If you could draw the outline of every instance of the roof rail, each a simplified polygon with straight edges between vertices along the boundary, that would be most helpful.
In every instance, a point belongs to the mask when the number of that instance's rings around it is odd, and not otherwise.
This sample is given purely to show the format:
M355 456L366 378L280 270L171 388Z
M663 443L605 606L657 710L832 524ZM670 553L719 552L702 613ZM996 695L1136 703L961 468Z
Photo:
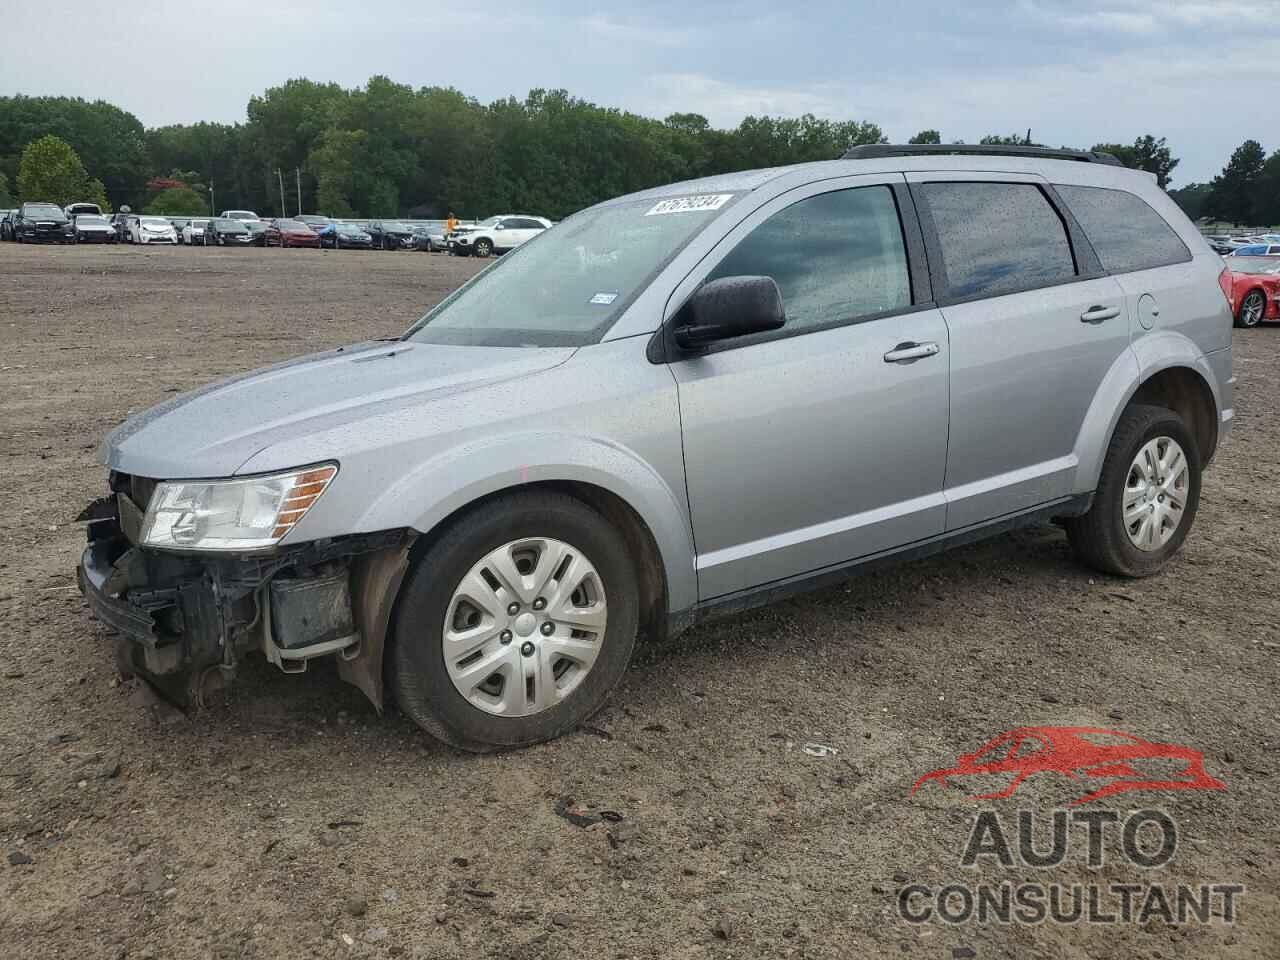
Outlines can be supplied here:
M1114 155L1108 153L1018 145L926 144L894 145L890 144L867 144L849 147L841 159L872 159L894 157L951 155L987 155L1020 158L1035 158L1068 160L1118 166L1123 166Z

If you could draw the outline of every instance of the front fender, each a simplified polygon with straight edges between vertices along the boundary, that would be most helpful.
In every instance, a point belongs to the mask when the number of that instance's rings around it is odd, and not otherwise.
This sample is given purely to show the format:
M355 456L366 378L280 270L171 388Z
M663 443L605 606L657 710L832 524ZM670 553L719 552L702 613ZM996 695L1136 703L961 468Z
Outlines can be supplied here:
M600 438L547 431L522 433L466 444L447 450L407 472L369 504L354 528L362 531L408 527L425 534L459 509L485 496L532 483L551 481L588 483L607 490L627 503L647 525L658 547L666 577L670 612L691 608L697 598L693 543L688 514L683 501L658 472L631 450ZM538 450L554 453L554 457L537 457Z
M1216 410L1222 411L1222 393L1214 371L1195 343L1183 334L1167 330L1147 334L1137 339L1116 360L1104 378L1085 417L1074 448L1078 464L1073 493L1087 493L1096 489L1106 452L1120 416L1141 385L1162 370L1177 367L1193 369L1206 383L1212 392Z

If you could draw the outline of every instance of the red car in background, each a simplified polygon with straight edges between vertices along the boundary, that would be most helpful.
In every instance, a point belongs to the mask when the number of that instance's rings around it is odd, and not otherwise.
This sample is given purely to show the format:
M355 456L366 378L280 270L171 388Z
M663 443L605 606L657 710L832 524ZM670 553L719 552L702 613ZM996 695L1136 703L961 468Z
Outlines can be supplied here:
M1280 320L1280 257L1268 256L1232 256L1223 258L1230 276L1228 295L1236 325L1242 327L1256 327L1262 320Z
M280 218L273 220L267 226L264 237L265 246L294 247L307 247L320 248L320 237L306 224L297 220Z

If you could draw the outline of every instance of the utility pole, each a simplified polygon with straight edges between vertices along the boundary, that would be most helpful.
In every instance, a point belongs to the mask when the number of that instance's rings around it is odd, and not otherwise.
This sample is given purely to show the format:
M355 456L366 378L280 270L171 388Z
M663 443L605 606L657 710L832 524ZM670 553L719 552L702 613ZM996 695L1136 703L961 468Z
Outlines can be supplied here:
M297 191L297 212L299 216L302 214L300 180L300 168L295 168Z
M280 214L282 218L287 217L287 211L285 205L285 194L283 185L282 172L280 168L277 168L277 172L280 192L280 201L281 205L280 210Z
M214 182L213 178L210 178L210 198L211 216L216 217L216 208L214 188Z

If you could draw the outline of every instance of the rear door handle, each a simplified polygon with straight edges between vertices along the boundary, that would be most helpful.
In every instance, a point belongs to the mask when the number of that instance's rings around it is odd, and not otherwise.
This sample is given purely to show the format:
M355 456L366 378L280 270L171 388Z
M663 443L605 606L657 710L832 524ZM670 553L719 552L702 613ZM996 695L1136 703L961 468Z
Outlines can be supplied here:
M940 348L936 342L923 342L919 343L907 341L899 344L888 352L884 354L883 358L886 363L901 363L912 362L916 360L934 356L940 352Z
M1113 306L1092 306L1080 315L1080 320L1086 323L1097 324L1116 317L1121 313L1119 307Z

